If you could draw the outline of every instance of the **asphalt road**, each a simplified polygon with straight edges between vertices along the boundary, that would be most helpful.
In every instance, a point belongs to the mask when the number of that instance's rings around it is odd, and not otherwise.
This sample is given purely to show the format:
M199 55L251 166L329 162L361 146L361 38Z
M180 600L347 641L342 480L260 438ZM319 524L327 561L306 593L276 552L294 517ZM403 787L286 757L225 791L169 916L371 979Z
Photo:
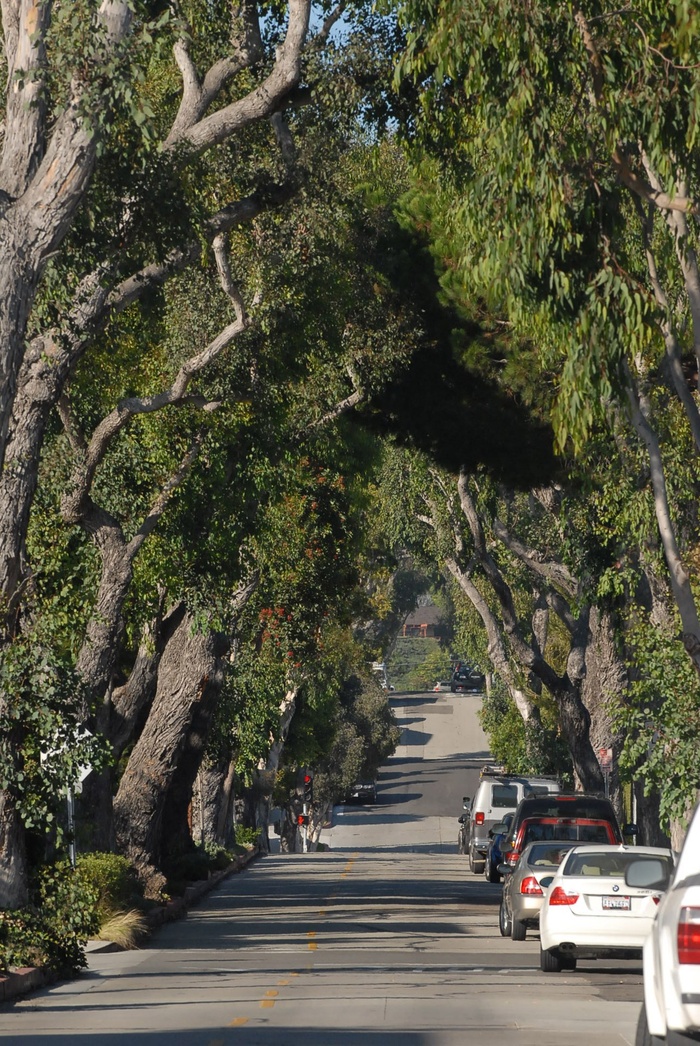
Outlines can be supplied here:
M337 808L325 839L332 849L320 854L266 856L210 894L184 921L164 927L141 952L95 955L83 977L0 1009L0 1036L20 1045L129 1042L155 1046L491 1046L613 1046L632 1043L641 994L641 965L581 963L577 972L546 976L539 971L537 935L519 944L500 938L496 922L500 888L469 874L466 858L456 853L456 830L462 795L469 795L488 752L475 715L478 697L442 694L392 698L404 730L400 748L380 776L377 806Z

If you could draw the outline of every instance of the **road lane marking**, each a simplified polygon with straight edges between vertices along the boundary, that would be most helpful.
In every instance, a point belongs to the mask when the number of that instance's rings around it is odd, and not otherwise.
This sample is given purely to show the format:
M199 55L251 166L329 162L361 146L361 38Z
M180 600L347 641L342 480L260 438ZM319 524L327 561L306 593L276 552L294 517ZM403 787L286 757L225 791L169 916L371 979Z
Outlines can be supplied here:
M231 1027L237 1027L245 1025L249 1022L249 1017L237 1017L230 1022L228 1026Z
M275 1005L275 1000L264 999L260 1001L260 1008L273 1008Z
M285 986L290 984L290 983L289 979L282 979L277 982L278 986Z

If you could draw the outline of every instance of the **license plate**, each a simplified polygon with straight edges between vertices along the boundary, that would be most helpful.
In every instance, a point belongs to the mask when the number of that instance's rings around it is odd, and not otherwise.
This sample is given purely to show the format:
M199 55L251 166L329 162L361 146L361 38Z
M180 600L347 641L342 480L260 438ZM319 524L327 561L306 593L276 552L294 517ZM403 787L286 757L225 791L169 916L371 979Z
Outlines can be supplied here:
M602 908L605 910L631 910L631 898L628 896L614 896L612 897L602 897Z

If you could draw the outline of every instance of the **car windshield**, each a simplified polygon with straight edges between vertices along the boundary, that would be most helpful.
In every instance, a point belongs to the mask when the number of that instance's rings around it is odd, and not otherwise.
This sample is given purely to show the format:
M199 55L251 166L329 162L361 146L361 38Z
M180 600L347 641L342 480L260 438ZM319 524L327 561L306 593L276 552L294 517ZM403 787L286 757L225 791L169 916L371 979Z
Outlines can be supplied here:
M537 844L533 846L527 859L527 863L532 866L536 866L557 867L568 853L574 844L568 845Z
M568 840L580 842L601 843L608 843L612 841L606 824L589 824L535 823L526 826L524 835L523 846L531 842L551 840Z
M592 852L584 852L571 854L563 870L565 875L588 876L599 876L619 878L623 878L626 868L633 862L639 859L639 853L632 852L616 853L604 852L600 853ZM655 855L668 866L669 874L672 868L670 856L660 855Z
M495 784L492 790L492 799L491 804L493 808L503 808L514 809L518 803L517 787L513 785Z

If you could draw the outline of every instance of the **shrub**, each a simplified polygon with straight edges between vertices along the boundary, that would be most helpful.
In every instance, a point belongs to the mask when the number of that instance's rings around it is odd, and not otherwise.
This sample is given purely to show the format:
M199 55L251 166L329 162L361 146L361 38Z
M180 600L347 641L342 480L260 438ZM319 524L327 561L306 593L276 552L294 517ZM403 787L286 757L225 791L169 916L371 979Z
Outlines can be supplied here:
M32 903L24 909L0 912L0 969L6 970L13 966L42 966L48 969L67 973L77 971L86 965L84 947L87 941L99 928L99 919L96 912L97 895L81 879L66 861L40 869L32 888Z
M240 825L236 825L235 830L235 837L237 845L250 849L256 845L260 836L260 829L249 828Z
M124 856L110 853L96 852L78 855L76 872L81 882L97 896L96 908L99 919L105 921L115 914L139 904L143 897L143 890L133 866Z
M127 911L116 912L103 922L97 935L98 939L112 942L122 949L132 949L137 947L141 938L145 936L148 930L148 923L143 912L134 909Z

